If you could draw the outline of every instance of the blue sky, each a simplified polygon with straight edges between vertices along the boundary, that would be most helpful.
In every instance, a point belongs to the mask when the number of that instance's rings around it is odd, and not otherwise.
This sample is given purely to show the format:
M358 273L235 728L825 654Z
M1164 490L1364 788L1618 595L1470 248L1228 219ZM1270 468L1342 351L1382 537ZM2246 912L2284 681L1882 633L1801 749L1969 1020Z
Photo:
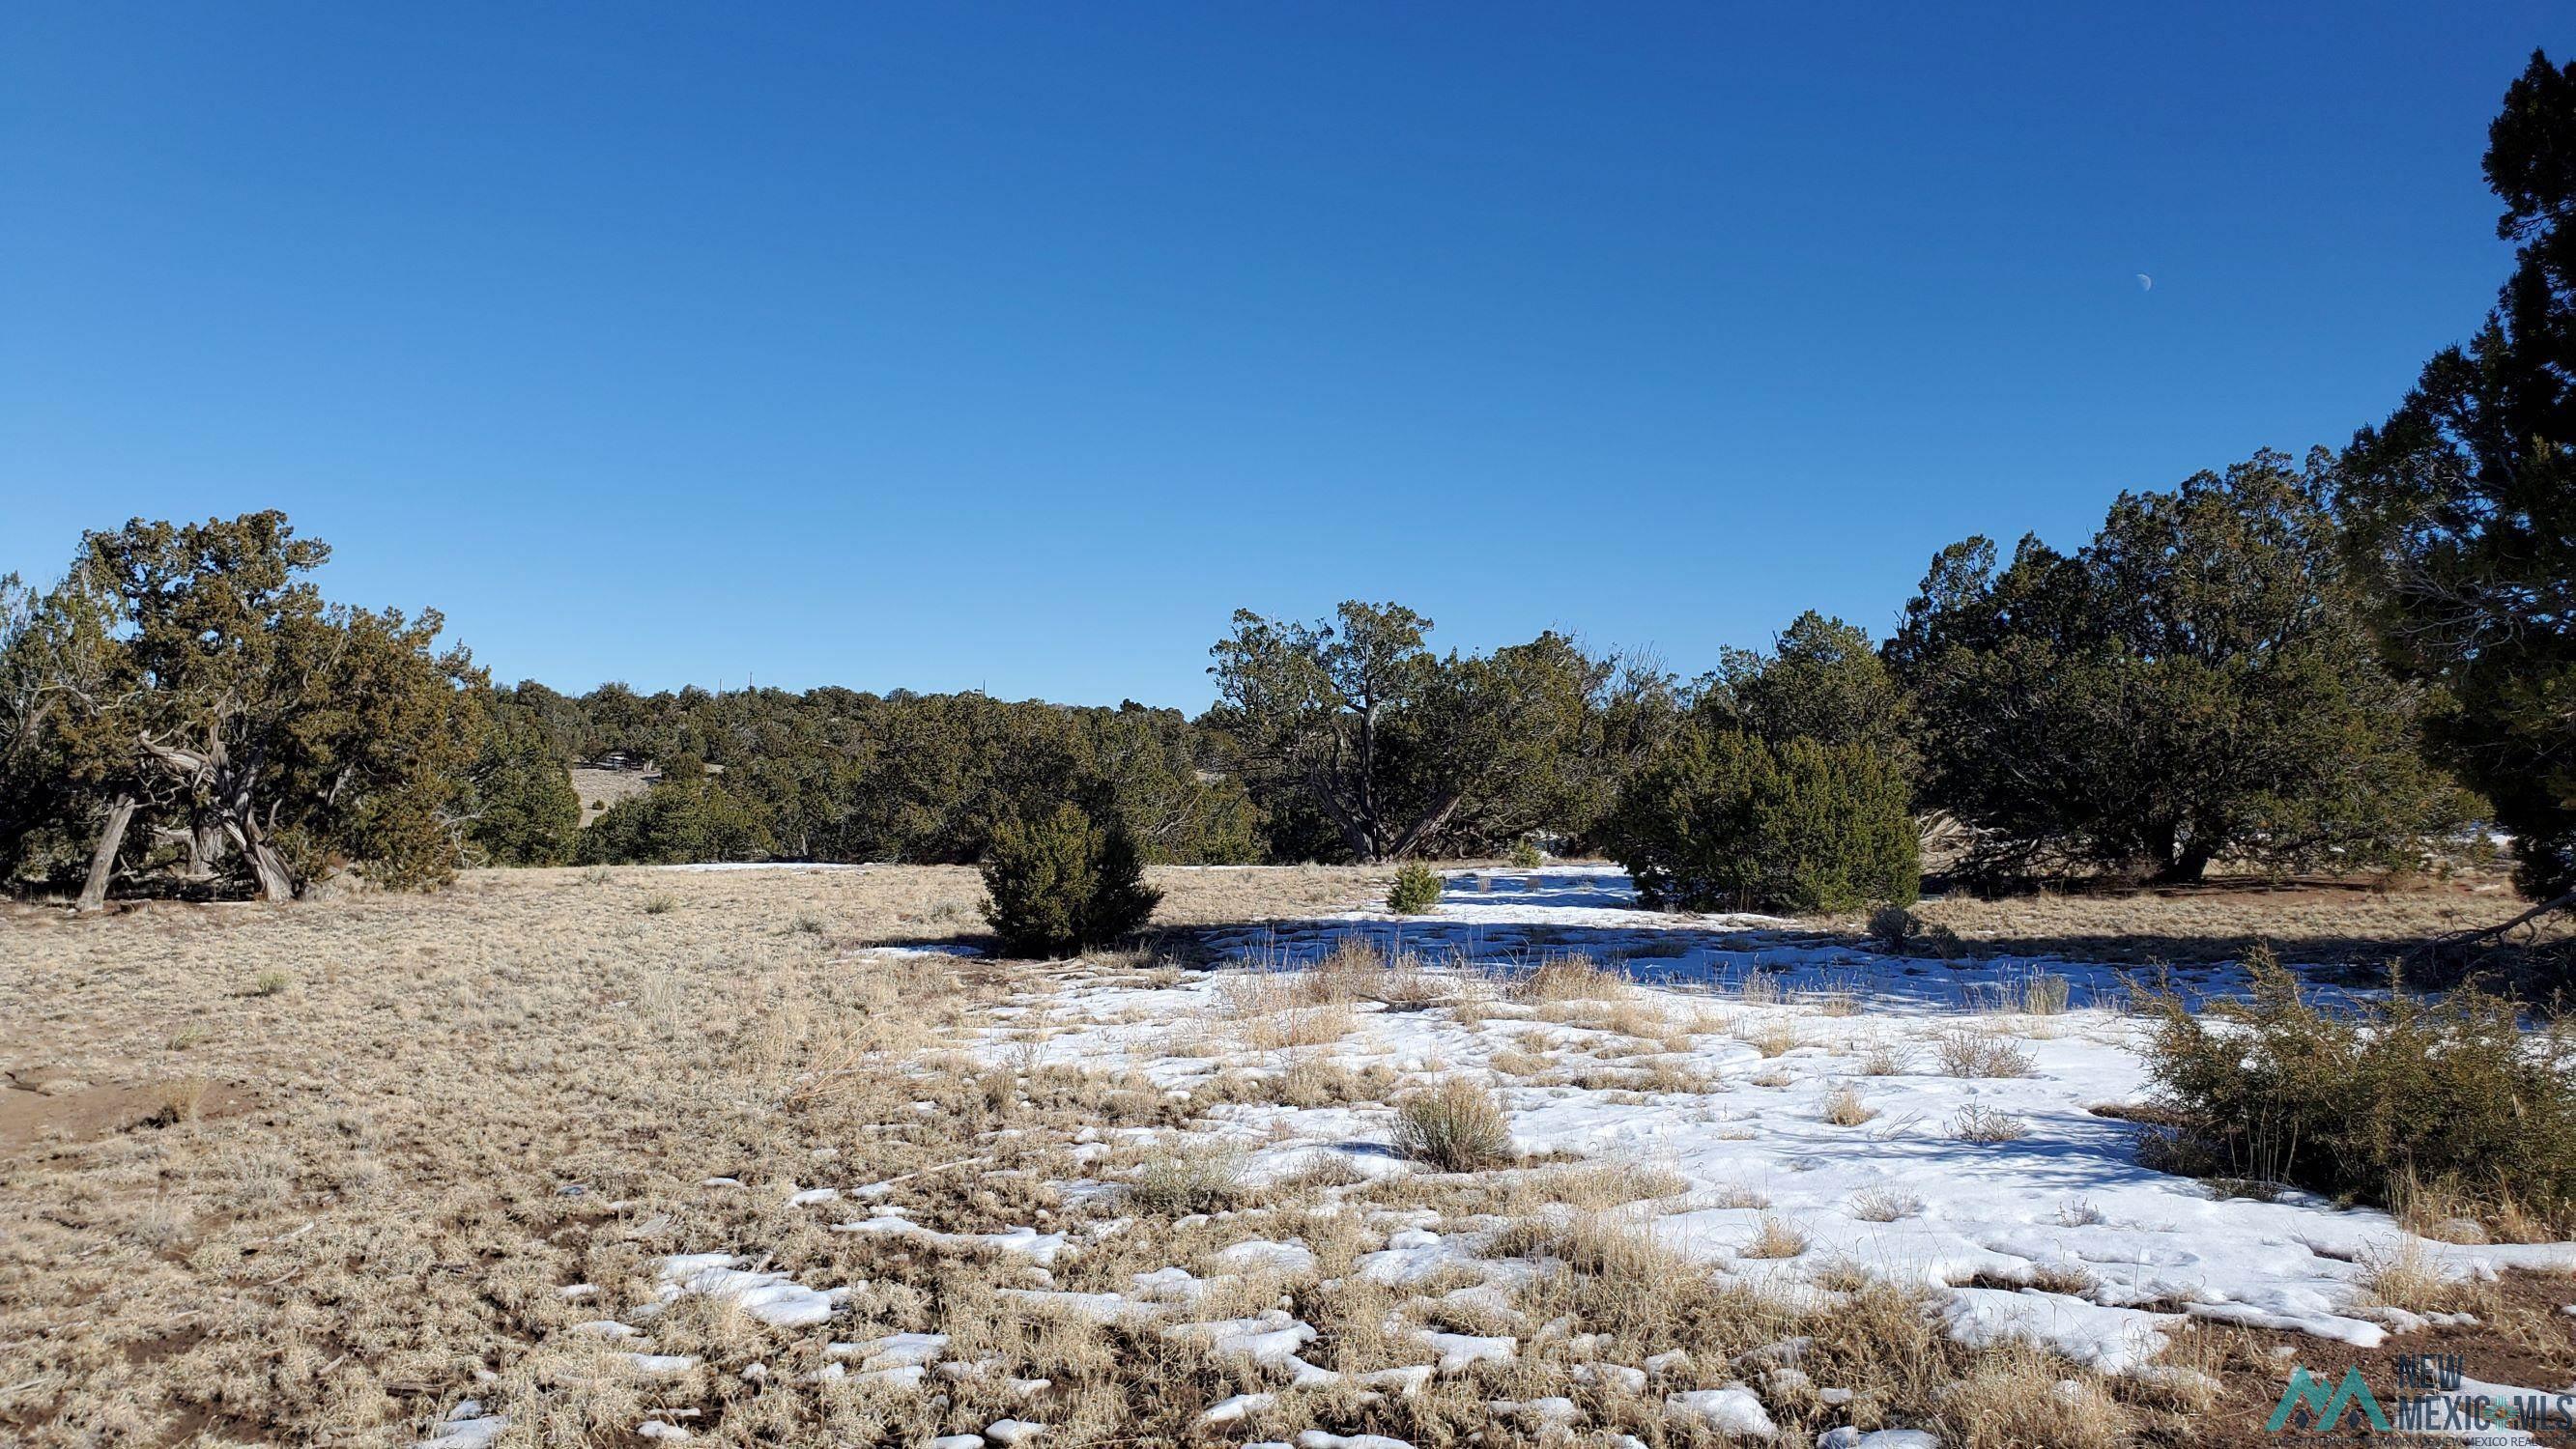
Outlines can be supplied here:
M1555 626L1697 671L1812 605L1883 632L1940 545L1971 532L2080 541L2112 496L2275 447L2339 442L2392 406L2427 353L2471 330L2510 262L2477 170L2487 119L2532 47L2576 48L2576 24L2542 4L1996 8L1479 5L157 6L88 3L0 11L0 568L53 577L84 527L277 506L337 549L325 586L356 603L438 606L499 679L986 689L1002 696L1203 705L1205 650L1237 606L1308 617L1347 597L1403 600L1439 621L1438 642L1483 649Z

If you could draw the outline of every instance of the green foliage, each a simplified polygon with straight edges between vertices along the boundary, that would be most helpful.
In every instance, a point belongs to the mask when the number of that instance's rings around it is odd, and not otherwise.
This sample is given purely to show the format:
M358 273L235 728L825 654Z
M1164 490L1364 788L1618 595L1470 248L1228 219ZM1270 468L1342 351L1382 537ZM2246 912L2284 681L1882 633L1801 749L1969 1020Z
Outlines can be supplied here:
M1440 873L1418 862L1409 862L1398 869L1386 899L1388 910L1401 915L1421 915L1433 910L1443 894L1445 883Z
M2492 803L2495 820L2514 837L2522 889L2544 899L2576 888L2576 456L2576 229L2562 225L2576 209L2576 64L2560 69L2536 52L2490 129L2484 174L2505 207L2497 235L2518 242L2516 265L2484 327L2465 347L2446 348L2427 363L2414 389L2382 427L2360 431L2342 459L2340 504L2352 522L2353 551L2376 585L2374 619L2391 660L2449 697L2426 731L2436 755Z
M1525 837L1513 843L1508 854L1509 861L1516 868L1527 870L1536 870L1544 864L1544 856L1542 850L1534 840Z
M495 714L466 782L464 806L469 823L469 839L484 864L507 866L552 866L571 862L579 841L580 801L570 782L567 764L544 729L512 704L495 703Z
M688 778L665 777L645 793L620 802L581 834L578 859L585 864L672 864L763 860L775 854L776 843L755 811L728 791L720 777L701 775Z
M1990 542L1972 538L1939 554L1887 652L1898 679L1914 693L1925 805L1951 812L1978 835L1970 870L2001 877L2072 864L2143 869L2164 880L2194 880L2221 854L2278 864L2412 861L2424 832L2458 821L2468 802L2420 759L2416 722L2423 696L2382 669L2337 552L2321 454L2303 477L2280 454L2264 453L2221 474L2196 474L2171 494L2123 494L2090 545L2065 556L2028 537L1999 574Z
M1129 704L1111 710L999 701L977 694L880 696L833 688L797 693L768 689L714 693L696 688L644 697L615 684L575 700L525 683L510 698L572 758L595 759L614 751L661 762L666 776L686 773L690 761L721 765L723 791L753 814L783 859L970 863L983 856L997 821L1043 813L1062 800L1127 820L1141 853L1152 863L1230 863L1257 859L1259 816L1239 783L1214 769L1214 744L1179 713Z
M48 857L59 868L67 841L82 836L101 862L82 898L92 904L111 882L152 875L211 889L245 884L271 900L292 897L305 882L353 863L382 886L436 885L450 876L457 858L456 793L482 724L472 695L484 682L463 649L438 650L439 616L332 606L304 576L329 558L327 545L297 537L280 512L186 525L132 521L120 530L88 534L65 582L40 599L16 590L5 647L16 706L7 743L12 792L38 802L5 829L13 870Z
M1772 655L1737 649L1722 650L1720 670L1702 682L1696 714L1712 728L1736 729L1776 743L1803 737L1828 745L1862 745L1900 764L1909 759L1904 698L1864 630L1811 611L1803 612L1776 640Z
M2342 1198L2392 1204L2407 1183L2438 1186L2500 1209L2506 1202L2560 1223L2576 1205L2576 1074L2563 1064L2569 1044L2563 1032L2526 1033L2511 1002L2465 986L2431 1002L2394 983L2387 999L2361 999L2328 1011L2301 994L2295 977L2263 950L2249 958L2251 1000L2192 1003L2173 993L2153 998L2149 1074L2162 1102L2180 1118L2170 1135L2148 1142L2150 1158L2207 1175L2290 1183Z
M984 912L1008 951L1019 956L1056 958L1110 943L1144 926L1159 902L1161 893L1142 884L1142 861L1132 836L1121 823L1098 824L1075 805L1067 804L1032 825L1006 820L996 830L981 872L990 898Z
M1865 744L1826 745L1802 736L1778 744L1738 731L1693 728L1661 759L1631 780L1602 832L1606 850L1628 870L1648 904L1697 910L1841 911L1876 901L1911 903L1919 889L1918 841L1901 772L1886 754Z
M78 868L96 831L94 804L76 776L74 746L63 725L77 720L80 701L118 689L123 656L110 639L104 602L67 584L42 595L13 576L0 577L0 883L59 881Z
M1211 648L1221 701L1202 722L1224 743L1223 758L1271 818L1274 854L1391 861L1434 850L1485 854L1536 828L1580 834L1606 806L1619 776L1666 733L1673 713L1670 684L1649 671L1591 657L1554 632L1483 656L1435 655L1425 643L1431 621L1398 604L1342 603L1332 622L1282 622L1239 610L1232 634Z

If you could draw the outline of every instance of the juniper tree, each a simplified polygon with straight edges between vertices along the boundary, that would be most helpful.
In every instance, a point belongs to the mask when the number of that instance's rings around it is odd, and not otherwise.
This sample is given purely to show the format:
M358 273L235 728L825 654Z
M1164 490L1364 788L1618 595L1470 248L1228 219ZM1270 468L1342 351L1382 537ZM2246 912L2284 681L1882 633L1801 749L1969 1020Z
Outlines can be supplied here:
M57 772L58 806L90 834L90 860L79 904L94 909L121 869L149 863L201 884L243 878L265 899L286 900L311 876L354 860L387 885L435 884L453 871L458 832L452 801L480 720L466 692L483 684L464 650L437 648L441 617L329 605L305 576L328 559L326 544L296 537L283 514L270 511L185 526L134 520L119 530L87 534L67 581L46 597L32 652L42 710L29 737ZM17 821L19 836L45 822Z
M2576 225L2576 62L2560 68L2536 51L2490 128L2484 175L2504 205L2496 233L2518 244L2514 269L2477 336L2432 357L2409 396L2380 427L2362 429L2342 457L2341 494L2355 551L2376 584L2374 621L2392 662L2448 697L2427 728L2434 753L2491 802L2495 818L2514 838L2523 890L2546 899L2576 890L2576 457Z
M1913 697L1926 805L1950 811L1980 835L1972 869L2001 874L2074 863L2145 871L2163 881L2194 881L2222 854L2280 862L2409 858L2424 832L2459 817L2460 796L2420 762L2416 724L2424 696L2383 669L2361 617L2358 593L2339 561L2334 520L2324 505L2328 460L2313 455L2304 474L2268 451L2221 474L2198 473L2170 493L2124 493L2088 546L2066 555L2026 537L2000 572L1989 540L1973 537L1937 555L1886 656Z

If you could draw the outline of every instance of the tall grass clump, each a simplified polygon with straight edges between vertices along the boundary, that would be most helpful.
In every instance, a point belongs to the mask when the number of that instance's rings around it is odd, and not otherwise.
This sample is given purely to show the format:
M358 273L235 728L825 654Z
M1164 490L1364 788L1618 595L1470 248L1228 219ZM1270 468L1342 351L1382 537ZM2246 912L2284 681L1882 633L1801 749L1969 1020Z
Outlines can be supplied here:
M1417 862L1404 864L1398 871L1387 897L1387 907L1393 913L1403 915L1427 914L1435 907L1443 892L1444 885L1441 875L1427 866Z
M1221 1210L1234 1205L1243 1192L1244 1160L1240 1153L1224 1150L1173 1148L1148 1157L1129 1193L1128 1202L1142 1212L1173 1216Z
M1394 1143L1401 1154L1449 1172L1463 1172L1500 1164L1512 1158L1508 1121L1490 1088L1464 1078L1453 1078L1398 1104Z
M2487 1215L2535 1216L2563 1227L2576 1220L2576 1079L2564 1030L2525 1031L2512 1002L2466 985L2435 1001L2411 993L2394 977L2387 997L2321 1007L2269 951L2258 948L2246 961L2254 985L2248 1001L2208 1001L2197 1013L2172 991L2148 997L2150 1083L2177 1123L2143 1145L2155 1164L2198 1175L2277 1180L2343 1199L2399 1206L2409 1192L2432 1186Z
M1141 858L1133 839L1121 823L1097 824L1078 807L1065 803L1051 816L1031 824L1007 820L996 828L981 869L988 896L984 913L1010 954L1052 959L1106 945L1146 924L1162 895L1143 883Z

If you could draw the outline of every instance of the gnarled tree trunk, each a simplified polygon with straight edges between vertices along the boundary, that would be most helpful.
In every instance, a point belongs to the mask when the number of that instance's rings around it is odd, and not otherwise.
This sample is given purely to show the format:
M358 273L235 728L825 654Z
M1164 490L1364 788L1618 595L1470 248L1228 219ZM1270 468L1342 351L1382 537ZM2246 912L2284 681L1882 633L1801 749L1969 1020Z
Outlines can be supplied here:
M124 837L138 806L131 794L119 796L109 809L94 850L84 887L75 905L76 911L86 913L101 909Z

